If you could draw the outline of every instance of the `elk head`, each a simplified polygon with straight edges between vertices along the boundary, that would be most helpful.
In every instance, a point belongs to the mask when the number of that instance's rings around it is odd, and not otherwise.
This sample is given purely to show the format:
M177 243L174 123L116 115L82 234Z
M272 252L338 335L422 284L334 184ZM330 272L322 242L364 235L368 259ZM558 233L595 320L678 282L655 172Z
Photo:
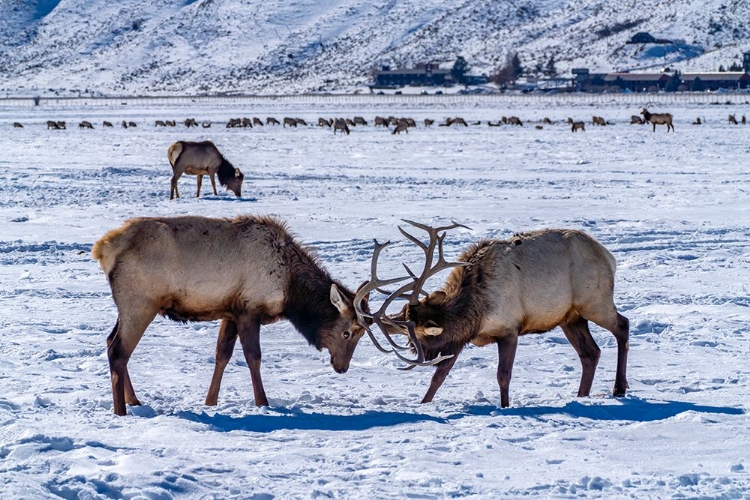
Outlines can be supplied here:
M353 305L354 294L345 289L341 290L336 284L332 284L330 291L330 301L339 313L335 318L329 319L323 323L320 329L316 346L319 350L326 348L330 354L330 363L335 372L342 374L347 371L357 344L364 334L366 329L359 321L359 314ZM364 315L369 313L367 296L359 303Z
M430 241L426 244L400 227L399 231L409 240L422 249L425 254L425 263L422 272L419 276L412 272L406 264L402 264L409 275L390 279L382 279L377 276L377 262L380 254L391 242L381 244L376 241L371 264L371 279L361 286L354 299L354 306L361 324L365 329L376 347L381 351L387 353L393 352L397 357L409 365L403 369L409 369L415 366L428 366L436 364L452 356L439 355L427 361L420 337L439 335L443 332L437 322L429 318L429 309L445 296L444 292L435 292L428 295L422 290L428 278L442 271L453 267L468 265L462 262L449 262L444 259L443 243L447 230L460 227L470 229L465 226L454 222L449 226L435 228L408 220L403 221L428 233ZM371 291L379 291L387 296L380 308L372 313L366 312L362 306ZM388 316L387 311L396 299L405 299L409 302L398 314ZM386 349L379 343L370 326L375 323L391 347ZM404 281L409 281L393 292L384 291L381 287ZM408 335L408 345L401 345L393 339L394 334ZM412 358L402 355L401 351L410 349L415 353L416 357ZM437 262L433 265L436 248L438 252ZM420 300L420 295L426 295L426 299Z

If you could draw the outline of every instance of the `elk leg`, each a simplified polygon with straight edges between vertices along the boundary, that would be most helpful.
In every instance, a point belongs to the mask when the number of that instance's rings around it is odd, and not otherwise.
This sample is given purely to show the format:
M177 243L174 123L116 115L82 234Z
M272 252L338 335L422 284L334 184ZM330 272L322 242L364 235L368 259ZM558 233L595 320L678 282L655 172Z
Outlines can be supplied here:
M629 345L629 320L618 313L613 305L606 317L599 318L595 316L588 316L588 319L600 326L610 331L616 338L618 349L618 358L615 382L613 391L613 395L617 397L625 395L628 386L626 374Z
M509 406L509 385L511 378L513 365L517 348L518 338L517 334L509 334L497 339L499 359L497 373L497 378L500 389L501 397L501 407L505 408Z
M126 415L126 386L129 386L130 395L136 401L127 369L127 364L132 353L146 329L156 315L156 311L145 309L141 314L137 314L132 317L120 317L115 327L107 340L108 348L107 352L109 361L113 396L113 410L115 414L122 416Z
M261 365L260 326L260 318L256 316L249 316L238 319L239 336L243 351L251 373L251 377L255 401L256 406L269 406L268 402L261 379L260 369Z
M215 180L215 175L214 173L210 173L209 175L211 184L213 189L213 194L216 196L218 196Z
M125 401L126 403L132 406L140 406L141 404L136 396L126 366L125 369L124 381ZM119 317L116 324L108 338L107 342L108 348L112 342L116 335L117 331L119 327Z
M202 178L203 176L199 174L198 176L197 174L197 189L196 198L199 198L200 196L201 189L202 183Z
M560 325L566 337L578 354L582 365L582 375L577 396L580 397L588 397L592 386L597 365L600 358L600 350L590 333L587 320L583 317L577 316L576 318L566 323Z
M172 176L171 180L170 199L171 200L175 197L180 198L177 186L177 182L180 176L176 173Z
M421 402L422 404L431 402L435 394L442 384L455 363L460 350L454 354L453 357L440 362L436 366L436 370L431 380L431 383L426 393Z
M238 329L236 321L223 320L220 326L219 335L217 341L214 371L208 393L205 400L205 405L209 406L213 406L217 405L222 378L226 367L231 358L238 335Z

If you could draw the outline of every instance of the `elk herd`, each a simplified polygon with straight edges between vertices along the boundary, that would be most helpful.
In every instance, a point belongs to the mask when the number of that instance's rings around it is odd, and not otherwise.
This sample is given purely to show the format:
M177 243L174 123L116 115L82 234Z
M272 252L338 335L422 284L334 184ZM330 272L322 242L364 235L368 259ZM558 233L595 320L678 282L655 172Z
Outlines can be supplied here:
M258 117L231 118L223 124L225 128L249 128L269 126L280 126L284 128L293 128L313 126L330 129L334 135L338 133L349 135L354 127L368 126L370 122L360 115L352 118L340 117L319 117L315 125L300 117L285 117L280 121L273 117L266 117L265 120ZM503 116L497 120L467 122L463 117L447 117L437 125L441 127L464 127L486 125L490 127L513 126L523 126L524 122L517 116ZM403 132L408 134L409 129L418 129L418 123L411 117L375 116L371 123L376 127L388 128L393 135ZM627 123L632 124L652 124L652 130L656 131L656 125L666 125L667 131L675 131L671 113L651 113L646 107L637 115L632 115ZM181 122L187 128L209 128L216 123L209 121L198 122L195 118L188 118ZM568 118L566 122L570 127L572 132L585 131L585 120ZM545 116L542 120L528 120L539 130L558 123ZM615 122L600 116L591 116L591 124L597 126L613 126ZM66 122L49 120L46 124L48 129L66 130ZM154 120L154 127L176 127L178 122L174 120ZM735 125L748 123L744 114L738 119L735 114L729 114L728 122ZM131 120L121 120L121 128L135 128L139 125ZM95 129L94 123L85 120L78 123L80 129ZM433 119L427 118L421 122L422 128L429 129L437 122ZM113 122L103 120L101 128L113 128ZM698 118L691 124L700 125L707 123L705 119ZM13 122L13 128L25 128L21 122Z

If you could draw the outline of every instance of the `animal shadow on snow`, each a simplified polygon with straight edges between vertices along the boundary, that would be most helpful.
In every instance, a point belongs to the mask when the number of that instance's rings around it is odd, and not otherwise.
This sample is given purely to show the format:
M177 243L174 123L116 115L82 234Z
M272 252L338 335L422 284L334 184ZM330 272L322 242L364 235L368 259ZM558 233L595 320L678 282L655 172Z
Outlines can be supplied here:
M565 416L577 418L586 418L594 420L608 421L612 420L638 422L649 422L667 419L688 411L699 413L740 415L746 413L739 408L700 405L688 402L653 400L644 399L632 396L619 398L610 404L588 404L577 401L572 401L561 407L555 406L539 406L515 407L500 409L493 405L482 406L478 405L466 406L464 410L466 414L480 416L485 415L514 416L543 419L550 416ZM448 418L458 418L459 414Z
M358 431L370 429L376 427L386 427L419 422L434 422L445 423L446 419L423 414L386 411L370 411L356 415L334 415L319 413L307 413L278 408L269 411L263 415L248 415L240 417L235 417L218 414L210 415L203 413L179 412L177 416L191 421L198 422L211 426L215 431L224 432L239 430L258 432L270 432L278 430L318 430L341 431Z
M280 408L271 410L267 414L236 417L218 414L211 415L204 413L180 412L177 417L205 424L220 432L239 430L258 432L270 432L278 430L308 430L357 431L380 427L387 427L424 422L447 423L452 420L475 416L497 417L512 416L543 419L550 416L565 416L605 421L613 420L639 422L657 421L667 419L688 411L699 413L738 415L745 413L739 408L698 405L688 402L666 401L651 401L634 397L619 398L614 404L585 404L574 400L561 407L541 406L499 409L496 405L477 405L465 406L462 411L442 417L416 413L385 411L370 411L356 415L332 415L320 413L307 413Z

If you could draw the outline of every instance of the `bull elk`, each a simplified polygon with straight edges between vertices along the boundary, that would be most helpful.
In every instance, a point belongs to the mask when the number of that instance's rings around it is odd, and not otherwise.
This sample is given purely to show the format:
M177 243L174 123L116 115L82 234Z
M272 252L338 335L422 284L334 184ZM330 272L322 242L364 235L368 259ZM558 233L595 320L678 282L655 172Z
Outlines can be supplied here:
M93 246L92 253L107 277L118 314L115 326L107 340L114 414L126 415L126 405L140 405L133 388L127 366L130 357L149 324L160 314L178 322L222 320L217 344L214 372L206 400L207 405L216 405L223 375L238 336L250 370L256 406L269 405L261 379L260 326L285 318L318 350L329 349L331 366L339 374L347 371L357 343L364 333L353 307L354 294L329 275L310 252L294 240L284 223L270 217L241 216L230 219L185 216L177 217L130 219L121 227L108 232Z
M645 121L651 123L653 127L653 132L655 132L656 124L663 124L667 126L667 131L671 130L674 131L674 127L672 123L673 118L672 114L668 113L663 113L655 114L651 113L644 107L641 112L643 116Z
M399 228L401 233L425 252L425 264L422 274L418 277L406 267L409 277L384 280L376 279L377 258L384 245L376 245L371 264L373 278L359 290L354 302L373 290L404 279L409 282L390 294L379 310L370 316L388 338L395 333L407 333L417 352L416 365L440 359L422 403L430 402L452 368L459 353L470 342L479 346L496 343L499 351L498 379L502 407L509 406L509 385L519 336L531 333L544 333L559 325L580 357L583 371L577 396L584 397L589 395L601 351L589 332L589 320L612 332L619 348L613 395L623 396L628 386L626 372L629 332L629 320L617 312L613 299L616 262L612 254L593 238L578 230L543 230L517 235L508 240L488 239L472 245L454 263L446 262L443 253L443 241L447 230L462 226L455 223L446 227L434 228L411 221L403 221L429 233L429 244ZM453 267L442 289L428 294L422 289L426 281L438 272ZM387 316L384 310L397 298L408 298L408 303L397 315ZM432 265L436 248L438 252L438 263Z
M225 159L213 142L209 141L197 142L179 141L172 144L168 149L168 158L172 167L173 175L171 179L170 200L175 197L180 198L176 182L184 174L197 175L197 188L196 197L200 197L203 175L209 175L214 195L218 195L215 182L215 175L218 175L221 186L225 186L227 190L232 191L237 197L241 197L241 189L244 176L239 168L234 168L230 162Z

